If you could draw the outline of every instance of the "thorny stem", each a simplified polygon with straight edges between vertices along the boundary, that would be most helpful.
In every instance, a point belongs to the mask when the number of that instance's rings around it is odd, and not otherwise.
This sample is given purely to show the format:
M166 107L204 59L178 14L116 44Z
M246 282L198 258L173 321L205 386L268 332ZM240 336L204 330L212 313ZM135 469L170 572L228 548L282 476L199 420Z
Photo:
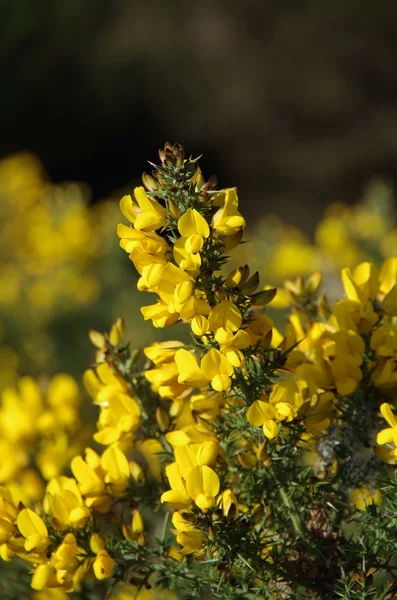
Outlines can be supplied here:
M278 490L285 507L286 507L292 524L296 532L303 542L310 557L312 560L323 562L324 558L322 554L318 549L311 541L307 531L304 525L292 497L288 493L274 468L273 469L273 476L278 486Z

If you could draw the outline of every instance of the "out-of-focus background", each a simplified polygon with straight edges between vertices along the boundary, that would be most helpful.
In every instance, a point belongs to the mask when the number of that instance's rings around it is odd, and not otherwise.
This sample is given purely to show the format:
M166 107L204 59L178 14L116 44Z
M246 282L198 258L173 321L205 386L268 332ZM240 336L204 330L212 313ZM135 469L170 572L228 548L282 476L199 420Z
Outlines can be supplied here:
M337 269L343 264L354 265L365 255L377 260L396 252L393 185L397 174L397 4L393 1L307 2L252 0L201 0L195 4L180 1L80 0L53 2L46 0L0 0L0 63L2 87L0 98L0 214L2 232L0 243L0 381L10 383L18 373L52 373L59 369L78 375L93 356L87 337L88 328L105 329L120 313L125 315L130 339L139 346L160 336L141 320L132 264L118 248L114 227L120 218L116 202L122 193L131 189L165 140L181 142L192 155L204 154L202 165L206 176L217 173L220 186L237 185L252 244L241 249L241 257L260 269L263 283L276 284L293 273Z

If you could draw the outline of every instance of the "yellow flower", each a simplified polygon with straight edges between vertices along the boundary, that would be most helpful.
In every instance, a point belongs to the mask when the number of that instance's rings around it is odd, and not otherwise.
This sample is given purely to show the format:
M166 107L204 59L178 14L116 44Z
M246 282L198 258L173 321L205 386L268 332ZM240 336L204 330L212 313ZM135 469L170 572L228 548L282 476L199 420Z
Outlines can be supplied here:
M332 358L330 365L332 375L334 376L338 393L346 396L351 395L356 391L363 376L360 367L363 361L363 357L365 350L365 343L361 336L353 331L340 330L335 332L332 337L333 341L326 342L324 348L325 356Z
M154 327L159 328L169 327L178 321L179 315L174 312L170 312L169 307L170 306L163 302L158 302L155 304L141 307L141 312L143 316L145 321L151 319Z
M357 266L352 274L349 268L342 269L342 281L347 298L351 300L362 303L368 300L374 300L376 296L379 287L378 278L378 273L376 268L371 262L363 262Z
M111 327L109 334L109 339L110 343L114 346L116 346L120 344L123 338L124 334L124 322L123 318L118 318L115 322Z
M157 201L148 197L144 188L141 186L134 189L134 196L137 204L133 202L131 196L125 196L121 199L120 204L121 211L126 218L132 223L137 231L144 231L149 232L157 230L165 224L167 215L165 208L160 205Z
M24 543L25 550L29 552L33 550L37 553L44 553L49 545L48 531L42 519L33 511L31 509L25 508L20 511L17 518L17 525L20 532L25 539L25 545Z
M154 391L158 393L160 397L173 399L185 394L187 390L190 390L191 386L190 384L186 384L180 383L178 379L179 377L178 367L175 361L159 363L159 367L145 371L145 377L151 384Z
M172 522L175 528L176 540L182 547L180 553L182 556L196 552L200 547L204 539L203 534L194 528L194 526L188 521L184 519L184 513L175 512L172 518Z
M298 411L298 415L305 417L305 426L308 432L315 438L322 436L331 423L335 418L336 414L335 403L335 398L333 392L325 392L320 394L316 393L308 400L304 402Z
M182 546L180 553L182 556L196 552L200 547L204 539L203 535L200 531L196 530L189 531L182 531L177 534L176 539L177 543Z
M205 316L201 315L197 315L195 316L194 316L191 322L191 328L193 333L197 336L201 337L207 333L209 329L209 324L208 320Z
M201 387L206 385L209 378L206 376L200 368L194 356L188 351L181 347L175 354L175 360L178 370L178 382L184 384L188 384L194 387Z
M33 378L25 376L18 381L18 388L6 388L2 394L0 412L0 427L5 432L8 439L14 441L31 440L37 433L37 421L43 410L44 401L39 387Z
M386 295L390 293L396 285L397 279L397 257L392 257L394 258L389 258L384 261L381 267L379 277L379 288L382 293Z
M200 365L202 373L207 379L211 380L211 384L214 390L219 392L227 390L231 384L231 376L234 370L232 365L224 354L222 354L219 350L212 348L207 354L202 357Z
M101 444L108 445L116 443L137 430L140 424L140 411L138 403L126 393L114 392L107 397L107 402L102 405L97 426L99 430L93 436L96 441Z
M257 427L263 426L264 435L269 439L275 438L278 434L277 418L278 414L276 408L267 402L256 400L249 408L247 412L247 419L249 423Z
M393 454L397 457L397 420L388 403L383 403L380 408L381 413L384 418L388 423L391 426L382 430L377 434L377 445L383 445L393 443L395 447Z
M185 322L187 322L191 319L193 319L198 316L207 315L209 314L211 309L207 301L201 297L194 295L189 298L181 307L180 314L181 319Z
M13 502L11 494L7 489L0 487L0 545L6 543L15 533L15 528L14 523L17 516L18 511Z
M297 416L297 412L303 401L299 388L296 382L292 380L287 379L274 385L271 393L269 397L269 403L277 409L279 419L290 421Z
M242 321L242 316L240 310L229 300L223 300L211 310L208 320L210 329L215 333L220 327L234 332L240 328Z
M214 393L210 394L206 393L207 394L195 394L190 397L190 408L193 414L197 414L202 419L209 420L213 419L219 415L224 404L224 396L220 393Z
M45 588L54 588L61 587L62 584L58 581L57 576L57 572L54 566L49 562L45 563L39 564L36 568L31 581L31 587L35 590L42 590Z
M208 510L215 502L215 498L219 491L220 485L219 479L214 470L205 465L198 465L189 472L186 478L186 489L189 496L195 501L196 505L204 511Z
M238 514L238 502L236 497L234 493L229 489L225 489L222 493L219 498L218 503L221 508L224 516L233 519L237 518Z
M101 465L101 457L91 449L87 447L85 461L80 455L72 459L71 466L71 470L79 485L79 489L85 500L86 505L90 508L94 508L100 512L107 512L110 505L111 499L107 493L104 479L105 473Z
M107 363L101 363L95 370L91 369L87 369L84 373L83 378L84 385L88 393L94 400L97 405L106 405L108 397L112 395L116 392L126 392L128 387L126 382L112 370L111 366Z
M383 324L375 330L371 337L370 345L372 350L375 350L379 357L393 357L397 355L397 326L392 324Z
M247 348L251 343L251 335L246 331L240 329L235 334L230 336L228 333L224 334L229 331L223 328L217 330L215 337L216 341L220 344L220 352L225 355L227 359L233 366L238 368L241 367L244 361L244 356L241 350Z
M123 534L128 541L134 542L138 542L139 545L143 545L145 543L144 524L142 516L139 510L135 510L133 513L130 526L123 525L122 528Z
M367 506L375 504L375 505L379 505L381 501L382 497L380 490L376 489L371 489L368 485L364 485L351 491L349 494L349 500L354 503L356 507L360 510L366 510Z
M178 228L179 232L184 239L184 249L190 254L195 254L200 251L204 242L204 238L209 238L209 225L202 215L197 210L190 208L178 219Z
M394 285L393 287L384 298L382 303L382 307L386 314L393 317L397 316L397 285Z
M144 349L144 353L148 359L152 361L156 366L165 363L172 363L174 359L175 353L179 347L183 346L182 342L171 340L164 342L156 342L149 346Z
M238 198L236 188L231 188L221 192L214 199L214 201L218 206L221 204L221 208L214 214L212 221L212 227L215 234L222 236L230 236L235 234L244 228L246 224L244 219L238 211Z
M219 450L219 444L217 440L207 440L200 443L190 443L186 445L174 447L174 454L177 461L181 468L182 473L183 473L185 477L188 471L198 465L203 465L212 466L215 464Z
M166 503L172 508L179 509L189 507L192 503L192 498L187 494L186 486L182 478L179 465L175 462L167 465L165 469L166 475L172 489L163 493L161 497L161 502Z
M114 568L116 564L115 562L104 548L98 552L98 553L94 561L93 566L94 573L97 579L102 580L111 577Z
M161 463L159 454L165 451L161 443L158 439L149 438L147 439L137 441L136 447L139 452L144 460L149 473L151 477L157 481L160 481L162 478L162 474Z
M77 545L76 536L72 533L67 533L64 538L60 546L51 555L51 564L58 570L74 570L78 565L77 555L80 551Z
M129 255L130 259L139 273L142 274L145 268L154 264L166 265L167 261L166 253L168 249L167 243L158 235L152 232L148 233L136 230L123 224L119 224L117 230L117 235L121 238L120 243L121 248L125 250Z
M365 302L361 303L357 301L348 299L342 299L336 303L333 309L333 317L331 317L331 321L336 321L335 325L341 329L363 332L364 333L368 332L377 322L379 318L373 307L373 303L369 300Z
M199 252L191 252L192 249L197 249L200 245L193 246L190 242L190 238L181 237L174 243L173 250L173 256L180 269L187 272L195 279L198 275L201 263L201 257ZM198 238L195 236L190 236L195 239L196 243Z
M390 388L395 386L397 382L397 377L396 360L393 358L387 358L386 360L384 359L379 360L371 374L371 381L376 387L383 388Z
M85 505L75 479L62 476L51 480L47 486L45 501L45 506L46 510L53 518L59 528L63 529L70 526L77 528L83 527L86 523L90 516L90 511Z
M52 378L49 383L46 397L48 402L49 406L53 408L56 416L56 420L64 425L69 426L75 425L78 420L78 416L77 411L80 405L81 397L79 387L74 378L67 374L63 373L59 373Z
M125 455L121 450L114 446L111 446L104 451L101 458L101 466L105 474L104 476L104 480L110 491L111 495L116 496L120 495L125 490L129 483L130 479L130 470L128 461Z

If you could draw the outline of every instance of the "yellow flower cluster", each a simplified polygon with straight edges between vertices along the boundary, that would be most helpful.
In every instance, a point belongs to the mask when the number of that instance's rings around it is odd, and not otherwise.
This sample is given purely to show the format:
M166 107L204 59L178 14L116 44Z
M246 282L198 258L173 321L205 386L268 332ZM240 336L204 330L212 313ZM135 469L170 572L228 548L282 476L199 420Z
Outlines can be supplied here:
M143 187L137 187L134 192L135 203L130 196L124 196L121 202L121 209L124 215L132 224L132 228L122 224L118 225L118 234L121 239L121 246L128 254L140 275L137 289L156 293L159 299L157 303L141 308L145 320L151 319L155 327L163 327L171 325L180 319L186 323L193 319L192 328L202 329L207 323L205 317L209 315L211 308L205 295L196 288L195 284L202 271L202 262L201 251L204 245L211 243L215 246L217 239L228 238L228 245L238 243L245 222L238 211L238 201L236 191L231 188L213 199L216 207L220 206L213 216L210 227L204 217L194 208L190 208L182 214L177 206L171 205L169 217L174 219L176 227L171 229L171 243L155 232L165 226L168 216L165 208L155 200L150 198Z
M3 390L0 401L0 451L2 459L0 466L0 484L6 486L17 500L29 505L32 501L41 499L44 491L43 479L48 480L58 476L69 465L70 461L81 449L84 437L79 416L81 397L79 388L75 380L68 374L57 374L45 384L40 385L32 378L27 376L20 379L16 388L8 387ZM42 388L47 388L44 395Z
M84 381L96 404L101 408L95 440L106 447L102 455L87 447L84 456L76 455L78 450L69 439L69 447L63 448L62 465L56 462L61 453L44 438L36 461L46 477L50 479L45 489L43 504L44 517L30 508L24 508L19 502L28 503L11 479L25 464L24 447L28 450L38 432L47 431L61 444L59 424L76 429L77 421L78 389L74 381L66 375L55 376L50 383L47 396L49 408L44 410L40 390L31 378L21 379L19 393L15 390L6 390L3 395L3 403L0 413L0 426L12 433L9 444L16 443L13 457L11 451L3 463L2 480L7 486L0 488L0 557L9 562L15 555L33 566L32 588L36 590L57 590L68 593L80 589L83 580L93 573L98 581L110 577L115 567L115 561L106 549L105 538L92 527L97 514L117 513L113 500L120 498L130 484L144 485L146 474L156 473L156 453L163 449L157 440L141 439L135 444L134 435L141 422L139 404L129 395L127 382L107 362L101 361L95 370L85 372ZM130 521L123 524L122 529L126 541L141 545L145 543L144 525L140 511L136 509L130 513ZM114 346L120 342L123 334L122 322L118 321L113 327L110 337ZM86 532L88 527L92 533L89 539L89 546L82 544L80 532ZM98 344L106 344L104 337L96 331L89 335ZM69 463L74 478L61 475L61 469ZM126 453L134 448L139 461L128 459ZM35 499L42 499L41 488ZM104 357L104 347L97 357Z
M78 589L91 568L99 580L110 576L115 564L104 547L104 540L97 534L92 534L90 542L90 553L78 545L76 535L78 530L87 522L89 511L84 505L75 481L69 478L62 477L49 483L44 502L48 505L47 512L61 532L72 523L76 533L67 532L56 549L49 551L52 545L48 528L42 518L35 512L28 508L18 509L15 505L11 494L4 488L0 489L0 511L1 517L0 540L0 554L3 560L8 561L17 556L31 563L35 568L31 584L34 590L51 589L61 589L68 592Z
M55 314L62 314L74 308L91 304L99 297L99 282L93 271L99 248L97 243L85 188L77 184L54 185L49 183L40 163L33 155L19 154L0 161L0 228L2 233L0 241L0 307L2 315L0 326L4 331L7 344L1 351L10 353L10 346L22 353L29 363L47 369L53 355L52 340L46 333L46 326ZM14 383L10 367L4 375L5 383Z
M316 227L313 240L297 227L282 222L279 217L268 215L262 217L249 233L249 239L253 242L248 246L241 246L237 254L240 260L249 260L251 265L259 270L267 280L278 284L291 277L298 275L307 275L314 271L320 270L325 274L332 273L341 268L354 266L370 257L378 264L384 259L394 256L397 243L397 226L393 193L388 185L380 180L375 180L368 186L359 202L351 206L338 202L328 206L323 217Z
M17 302L35 307L43 319L56 303L66 305L81 303L91 303L98 296L98 283L88 271L97 254L93 225L88 210L84 190L76 184L57 186L48 184L41 166L32 155L16 155L0 162L0 192L1 200L0 219L2 226L0 277L0 303L5 307L13 305Z
M93 445L83 452L73 444L79 428L77 384L67 375L57 375L49 382L45 401L38 385L31 378L22 378L17 389L5 389L0 408L0 485L0 557L7 562L18 556L30 565L33 590L57 598L108 579L136 584L144 598L143 586L189 578L190 554L204 565L220 560L215 568L253 571L243 554L250 554L257 589L282 584L282 564L278 549L283 547L289 575L295 569L303 552L310 569L311 584L325 573L314 568L316 558L311 536L321 536L323 552L328 552L342 529L334 537L330 518L315 497L310 507L295 507L293 497L298 487L285 491L283 469L307 485L313 495L320 494L322 473L365 462L343 480L343 500L334 511L335 494L327 505L335 513L354 514L346 500L361 510L382 500L375 486L374 464L379 475L383 463L397 463L397 339L397 257L388 257L379 269L368 260L340 271L344 296L331 306L321 292L322 276L318 271L286 282L281 290L266 287L258 291L259 274L244 266L226 269L229 251L241 243L245 225L235 188L217 191L214 180L205 181L195 160L185 158L182 147L168 145L160 153L161 165L129 196L122 197L120 209L131 225L119 224L120 246L127 252L139 275L137 289L155 294L156 302L142 308L143 317L159 329L183 322L189 326L191 343L176 341L157 342L135 353L123 341L123 321L119 318L108 333L89 332L96 351L96 364L84 373L84 384L99 412ZM161 540L155 517L151 528L145 513L151 508L162 513L174 510L171 519L178 549L167 541L167 516ZM276 328L265 310L275 300L289 307L284 328ZM38 484L37 469L48 482L44 492ZM283 501L282 519L276 527L278 501ZM303 475L314 454L310 480ZM380 413L389 425L380 431ZM216 571L217 591L223 585Z
M167 414L162 413L161 421L175 460L165 468L171 489L162 495L162 501L178 510L173 517L177 540L182 546L182 554L194 552L200 548L204 535L186 517L191 510L207 511L215 505L240 507L232 489L221 490L217 472L225 460L222 438L217 436L212 421L235 410L244 411L243 394L247 403L246 418L250 426L263 428L264 440L236 445L236 458L241 467L251 468L266 457L266 440L274 441L289 424L301 424L301 443L320 438L337 418L339 398L353 396L365 378L375 387L391 389L397 377L394 343L396 326L391 321L397 314L397 259L387 259L379 271L370 262L363 262L352 271L348 268L342 269L342 281L346 296L331 308L319 293L322 277L318 272L286 283L284 296L294 308L288 319L285 334L279 332L265 313L264 305L273 300L276 290L267 289L255 294L258 281L258 273L249 277L248 267L239 267L224 276L221 270L224 261L218 259L239 241L245 222L238 211L236 190L207 193L201 174L197 169L191 180L196 192L205 191L192 206L161 195L161 173L155 183L146 175L147 191L143 186L134 190L134 200L128 195L121 200L121 210L133 226L118 225L122 248L127 251L140 275L138 289L152 292L158 295L158 303L141 309L145 319L151 319L156 327L167 327L181 321L190 324L194 344L189 347L177 342L157 343L144 350L153 366L145 375L159 397L172 401ZM278 368L285 375L277 381L264 382L256 397L250 396L251 371L263 368L264 351L284 357Z

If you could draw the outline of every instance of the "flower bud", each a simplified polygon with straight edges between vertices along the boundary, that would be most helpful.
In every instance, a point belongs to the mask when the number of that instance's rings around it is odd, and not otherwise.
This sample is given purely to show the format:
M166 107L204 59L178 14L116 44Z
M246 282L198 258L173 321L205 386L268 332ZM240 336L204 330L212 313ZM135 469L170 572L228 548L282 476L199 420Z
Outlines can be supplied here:
M105 544L103 538L97 533L93 533L90 538L90 547L92 551L96 554L98 554L101 549L102 551L105 547Z
M267 442L265 439L265 441L261 443L256 452L256 456L258 461L263 462L268 458L267 449Z
M139 510L135 510L132 517L132 522L131 527L134 534L139 534L143 533L144 529L144 524L142 516Z
M192 319L191 324L191 326L192 332L196 335L200 337L204 335L208 332L209 327L209 323L208 320L205 316L201 315L197 315Z
M259 273L257 270L250 278L241 285L239 287L240 291L244 294L246 295L250 295L254 293L257 288L259 284Z
M226 286L231 289L235 288L246 281L248 277L249 273L249 267L247 265L236 268L232 271L226 279Z
M143 184L148 191L156 191L159 189L159 185L155 178L147 173L143 173L142 178L142 180Z
M169 417L166 411L161 407L157 407L155 414L156 420L159 427L162 432L166 431L169 427L170 421Z
M129 463L131 475L135 482L139 484L139 485L143 485L145 481L145 476L142 467L135 461L130 461L130 463Z
M98 348L102 348L105 344L105 340L104 335L99 332L95 330L91 329L90 331L89 329L89 338L92 344Z
M242 467L247 469L251 469L256 466L257 462L257 459L255 455L251 453L247 452L243 452L237 455L239 456L237 457L239 462Z
M321 272L315 272L308 276L305 283L306 292L307 294L312 295L316 293L321 285L323 280L323 277Z
M230 489L226 489L222 494L219 503L222 509L222 511L225 517L233 519L237 518L238 514L238 502L236 497Z
M118 318L114 324L112 325L109 336L110 343L114 346L115 346L119 345L123 337L124 333L124 321L122 318Z
M182 212L174 200L170 199L167 200L168 210L169 212L172 217L176 220L178 220L182 214Z

